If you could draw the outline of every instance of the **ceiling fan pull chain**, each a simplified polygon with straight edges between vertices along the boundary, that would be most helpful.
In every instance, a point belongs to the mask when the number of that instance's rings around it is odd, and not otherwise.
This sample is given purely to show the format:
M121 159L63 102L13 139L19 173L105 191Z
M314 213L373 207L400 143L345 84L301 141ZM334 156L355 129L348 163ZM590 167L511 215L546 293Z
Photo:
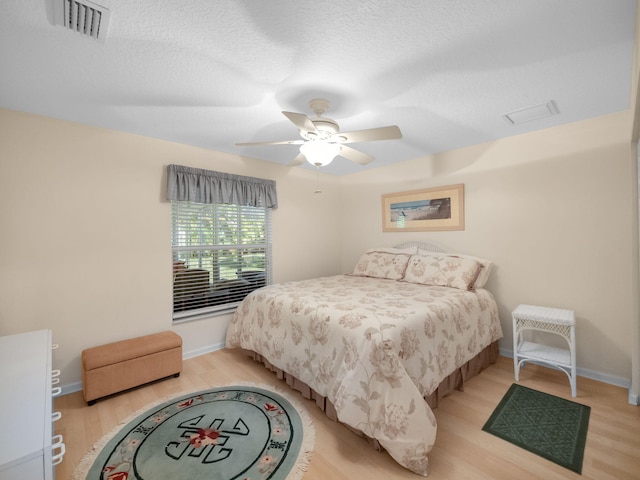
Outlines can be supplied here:
M316 165L317 175L317 188L314 193L317 194L321 194L322 192L322 190L320 188L320 180L319 176L320 170L320 165Z

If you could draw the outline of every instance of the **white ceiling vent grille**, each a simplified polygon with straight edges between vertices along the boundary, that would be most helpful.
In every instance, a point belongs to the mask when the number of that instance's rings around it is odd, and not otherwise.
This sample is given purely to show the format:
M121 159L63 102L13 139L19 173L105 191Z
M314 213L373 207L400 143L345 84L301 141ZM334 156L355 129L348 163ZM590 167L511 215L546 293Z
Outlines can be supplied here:
M104 42L108 27L110 12L107 8L93 3L87 0L53 0L54 24L66 27L83 35Z
M517 125L526 122L540 119L559 114L559 110L554 100L545 103L513 111L501 115L505 120L505 121L511 125Z

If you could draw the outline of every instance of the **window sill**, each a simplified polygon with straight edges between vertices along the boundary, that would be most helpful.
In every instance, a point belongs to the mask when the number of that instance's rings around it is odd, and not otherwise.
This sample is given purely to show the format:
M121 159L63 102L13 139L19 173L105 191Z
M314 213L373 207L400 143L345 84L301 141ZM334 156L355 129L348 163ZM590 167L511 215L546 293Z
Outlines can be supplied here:
M177 314L174 314L172 323L175 325L192 321L200 320L213 317L228 315L232 315L236 311L238 304L233 304L225 308L216 310L203 311L191 313L181 312Z

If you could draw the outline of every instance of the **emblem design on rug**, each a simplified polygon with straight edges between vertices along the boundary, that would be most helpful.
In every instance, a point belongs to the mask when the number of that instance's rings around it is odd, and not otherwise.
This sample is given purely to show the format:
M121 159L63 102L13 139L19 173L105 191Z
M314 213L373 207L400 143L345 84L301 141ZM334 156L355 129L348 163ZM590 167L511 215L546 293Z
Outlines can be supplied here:
M165 453L175 460L179 460L184 454L201 459L202 463L214 463L228 458L233 451L229 441L232 436L237 435L245 436L249 435L250 431L245 422L240 418L233 422L233 427L228 430L223 429L226 419L215 418L210 424L204 414L181 423L178 427L183 432L179 432L180 441L170 441L165 448ZM202 426L203 422L209 426Z
M90 470L87 479L114 480L156 480L161 479L198 478L251 480L271 478L274 472L285 463L292 443L299 446L302 434L299 419L293 423L291 412L297 416L286 400L266 390L254 389L238 390L238 386L201 392L190 397L177 399L145 413L128 424L105 448Z

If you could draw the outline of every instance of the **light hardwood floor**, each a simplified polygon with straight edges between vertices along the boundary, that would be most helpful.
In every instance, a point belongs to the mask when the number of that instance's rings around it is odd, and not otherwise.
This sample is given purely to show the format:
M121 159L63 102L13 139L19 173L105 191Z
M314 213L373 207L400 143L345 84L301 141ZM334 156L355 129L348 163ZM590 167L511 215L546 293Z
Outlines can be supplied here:
M498 362L467 382L464 392L455 392L444 399L435 411L438 423L436 444L430 455L430 479L583 479L606 480L640 479L640 408L627 403L627 390L584 378L578 377L578 397L572 400L568 379L563 373L547 368L529 365L521 371L521 384L548 393L589 405L591 411L582 476L574 473L482 431L482 427L513 381L513 359L500 357ZM93 444L136 411L172 396L211 387L247 382L286 389L305 406L313 418L316 432L315 446L308 471L303 480L349 479L386 480L391 478L414 480L420 477L401 467L385 453L372 450L366 442L339 424L329 420L312 402L304 399L263 367L236 350L221 350L184 361L183 374L178 378L170 378L105 399L90 407L83 402L81 391L55 399L55 410L62 411L62 419L55 423L55 431L63 435L67 450L63 462L56 469L57 480L69 480L81 459Z

